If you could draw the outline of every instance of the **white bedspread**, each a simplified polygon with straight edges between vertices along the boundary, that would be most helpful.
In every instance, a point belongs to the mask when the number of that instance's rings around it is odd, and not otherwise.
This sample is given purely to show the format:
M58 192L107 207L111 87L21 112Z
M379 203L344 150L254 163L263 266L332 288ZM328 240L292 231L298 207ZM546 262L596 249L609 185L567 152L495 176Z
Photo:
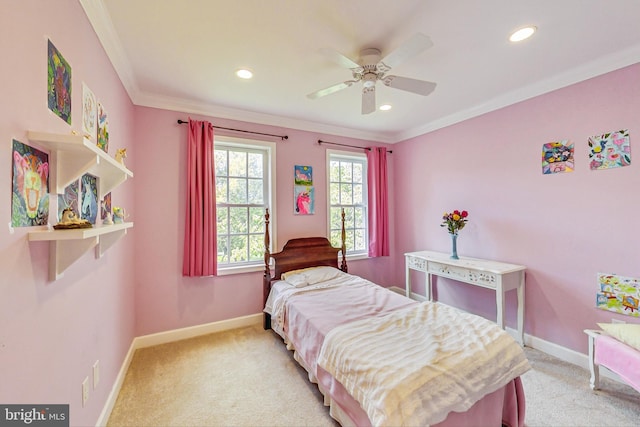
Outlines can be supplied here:
M381 317L352 322L336 327L327 334L318 359L318 365L335 377L360 404L374 426L429 425L443 421L450 411L463 412L484 396L496 390L527 371L530 367L523 350L515 340L493 322L440 303L424 302Z

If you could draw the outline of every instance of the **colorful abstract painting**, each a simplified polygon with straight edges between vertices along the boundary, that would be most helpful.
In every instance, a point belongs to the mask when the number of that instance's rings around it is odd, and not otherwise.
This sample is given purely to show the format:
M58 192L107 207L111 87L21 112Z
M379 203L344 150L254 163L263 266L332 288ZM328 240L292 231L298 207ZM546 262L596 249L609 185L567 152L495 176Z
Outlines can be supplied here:
M588 141L589 149L590 169L592 170L616 168L630 165L631 161L630 146L630 142L628 129L608 133L601 135L590 137Z
M101 219L103 220L107 219L107 215L112 213L111 193L107 193L104 197L102 201L101 215Z
M48 108L70 125L71 123L71 67L49 39L48 44Z
M635 317L639 317L640 288L640 279L615 275L611 274L598 273L598 283L599 287L597 295L597 300L596 304L598 308Z
M294 202L295 200L294 214L299 215L309 215L314 214L315 210L314 203L315 196L314 195L314 189L312 186L296 185L294 187Z
M84 174L81 179L81 218L87 220L92 224L96 224L96 222L98 211L98 203L97 180L95 176L88 174Z
M98 126L97 133L97 146L103 150L103 151L108 152L109 135L108 128L108 119L106 111L101 103L98 103L97 106L98 119L97 126Z
M542 155L542 168L543 174L550 174L564 172L572 172L574 169L574 144L569 142L568 140L561 140L563 141L552 142L543 144Z
M15 227L44 225L48 224L49 208L48 188L49 184L49 169L48 154L13 139L13 145L12 208L11 226Z
M62 217L63 210L70 207L78 218L80 217L79 208L79 182L80 181L76 180L64 188L64 194L58 194L58 206L57 217L59 222Z
M304 166L294 165L294 177L295 185L303 185L308 186L313 185L312 172L312 166Z
M83 132L84 136L92 141L96 141L97 135L97 105L95 96L85 83L83 83L83 114L82 118Z

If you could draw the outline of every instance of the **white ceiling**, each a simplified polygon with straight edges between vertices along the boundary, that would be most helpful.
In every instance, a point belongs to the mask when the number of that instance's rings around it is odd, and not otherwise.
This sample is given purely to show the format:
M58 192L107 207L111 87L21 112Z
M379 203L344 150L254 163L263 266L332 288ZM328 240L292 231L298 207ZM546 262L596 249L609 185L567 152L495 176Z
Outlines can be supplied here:
M109 57L135 104L232 119L391 143L403 140L640 61L640 0L229 0L80 0ZM381 50L384 56L419 31L431 37L434 46L393 69L390 74L436 82L438 86L431 95L424 97L384 86L380 81L376 86L377 104L392 103L393 110L361 115L361 84L316 100L307 99L306 94L352 78L350 72L318 52L323 48L331 48L358 62L360 49L373 47ZM511 44L507 39L510 32L529 23L539 27L533 38L519 44ZM243 66L254 71L253 80L239 80L233 73Z

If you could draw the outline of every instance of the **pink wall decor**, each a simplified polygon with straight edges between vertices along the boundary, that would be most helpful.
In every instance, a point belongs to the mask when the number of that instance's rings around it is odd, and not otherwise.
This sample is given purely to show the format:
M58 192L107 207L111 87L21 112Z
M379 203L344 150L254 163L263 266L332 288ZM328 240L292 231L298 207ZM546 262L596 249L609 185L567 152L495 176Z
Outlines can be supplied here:
M543 174L551 174L565 172L572 172L574 169L574 144L567 140L545 143L542 150L542 168Z
M590 166L592 170L599 169L608 169L627 166L631 163L631 159L629 135L628 129L612 132L590 137L588 141L589 149Z

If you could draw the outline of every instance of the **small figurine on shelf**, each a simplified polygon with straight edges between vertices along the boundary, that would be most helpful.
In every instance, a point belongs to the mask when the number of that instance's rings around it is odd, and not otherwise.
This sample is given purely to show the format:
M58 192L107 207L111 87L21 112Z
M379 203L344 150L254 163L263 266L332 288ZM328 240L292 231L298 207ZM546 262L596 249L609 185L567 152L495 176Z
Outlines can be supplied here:
M124 166L124 160L126 157L126 148L120 148L122 149L117 149L115 157L116 161Z
M108 206L104 199L101 202L101 208L103 213L102 218L103 218L102 223L104 225L111 225L113 224L112 215L110 208L110 202L109 202ZM106 207L109 206L109 208ZM109 199L110 200L110 196Z
M92 224L87 220L78 218L73 210L69 206L63 210L62 217L59 223L53 226L55 230L62 229L70 229L87 228L91 228Z
M102 222L103 225L113 225L112 215L111 212L107 212L106 211L105 216Z
M118 224L119 223L123 223L127 216L124 208L114 206L113 209L113 219L114 223Z

